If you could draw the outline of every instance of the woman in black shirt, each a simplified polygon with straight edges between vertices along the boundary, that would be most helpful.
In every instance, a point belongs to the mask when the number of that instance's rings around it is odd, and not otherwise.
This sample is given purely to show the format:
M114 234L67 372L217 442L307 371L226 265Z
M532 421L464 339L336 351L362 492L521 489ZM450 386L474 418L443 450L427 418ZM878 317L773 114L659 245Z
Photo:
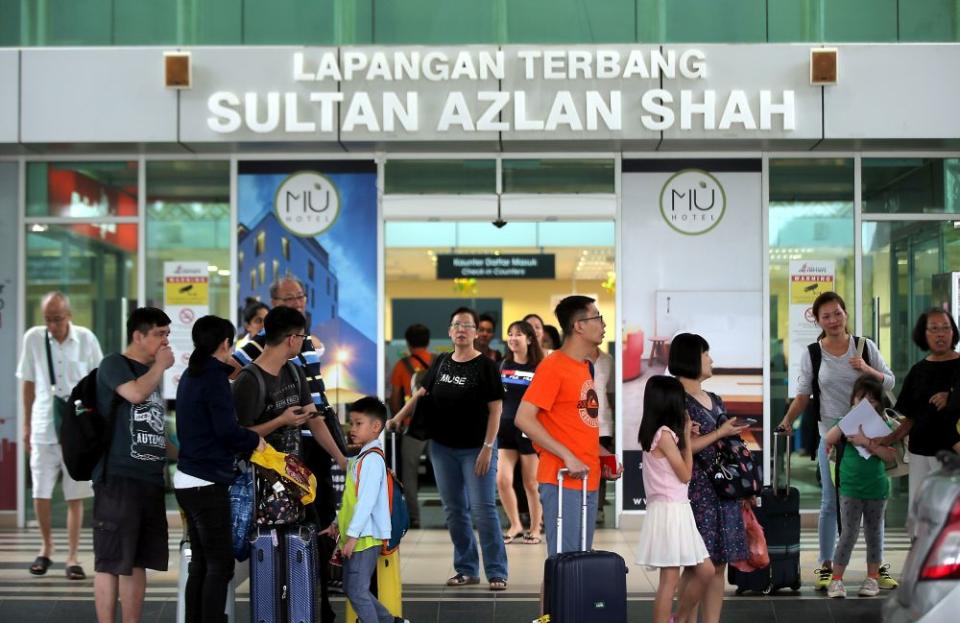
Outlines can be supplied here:
M390 428L395 428L413 413L418 400L429 392L436 406L437 416L431 424L430 456L454 549L455 575L446 582L450 587L479 583L479 556L474 526L479 534L485 572L491 590L506 590L508 576L507 561L496 504L496 482L497 466L496 443L504 392L496 364L474 348L478 322L476 311L460 307L452 314L449 332L454 348L453 354L436 357L418 390L390 422Z
M960 339L960 331L951 315L940 309L934 308L920 315L913 331L913 343L930 354L912 366L903 384L895 409L907 418L899 428L881 441L888 445L909 434L909 497L908 532L915 534L915 519L912 514L915 495L926 476L939 465L935 457L940 450L951 450L960 440L957 429L958 416L960 416L960 395L955 395L960 375L960 354L954 350Z
M535 370L543 357L534 328L526 321L515 321L508 327L507 354L501 365L501 378L505 392L498 436L498 462L497 486L504 510L511 524L503 538L506 544L520 539L527 544L537 544L541 542L540 529L542 518L542 508L539 500L537 474L539 459L530 440L515 425L515 415L526 389L533 380ZM530 516L530 531L525 533L520 519L517 496L514 486L514 474L519 455L521 470Z

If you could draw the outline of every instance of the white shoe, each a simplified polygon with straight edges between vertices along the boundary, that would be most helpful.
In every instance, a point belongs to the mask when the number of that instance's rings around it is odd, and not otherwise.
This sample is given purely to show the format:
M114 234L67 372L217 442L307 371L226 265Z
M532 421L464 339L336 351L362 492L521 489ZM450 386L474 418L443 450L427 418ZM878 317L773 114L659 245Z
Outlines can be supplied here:
M830 598L846 598L846 590L842 581L834 579L830 583L827 590L827 596Z
M867 577L862 584L857 594L862 597L873 597L878 595L880 591L878 581L876 578Z

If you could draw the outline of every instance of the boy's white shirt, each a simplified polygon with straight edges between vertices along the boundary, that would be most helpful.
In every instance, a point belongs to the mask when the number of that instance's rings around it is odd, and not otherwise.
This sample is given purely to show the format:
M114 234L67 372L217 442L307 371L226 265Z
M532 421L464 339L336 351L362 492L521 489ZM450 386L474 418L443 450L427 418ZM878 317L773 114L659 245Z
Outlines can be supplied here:
M359 538L363 536L369 536L380 539L388 539L393 534L389 508L389 501L387 497L386 465L382 456L374 451L363 457L363 467L359 479L357 472L358 458L365 452L374 448L383 449L379 439L374 439L363 446L357 457L351 458L347 466L353 477L354 482L358 484L356 502L353 515L345 533L348 537Z

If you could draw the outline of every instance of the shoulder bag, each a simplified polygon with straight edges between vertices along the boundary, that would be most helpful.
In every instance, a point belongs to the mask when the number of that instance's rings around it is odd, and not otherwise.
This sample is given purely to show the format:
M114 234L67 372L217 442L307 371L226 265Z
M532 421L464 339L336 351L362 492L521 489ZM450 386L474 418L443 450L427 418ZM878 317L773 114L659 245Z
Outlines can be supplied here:
M449 354L440 354L435 361L436 369L429 387L425 387L426 394L417 399L412 417L406 433L411 438L423 441L429 440L432 436L433 424L437 415L437 408L432 393L438 375Z

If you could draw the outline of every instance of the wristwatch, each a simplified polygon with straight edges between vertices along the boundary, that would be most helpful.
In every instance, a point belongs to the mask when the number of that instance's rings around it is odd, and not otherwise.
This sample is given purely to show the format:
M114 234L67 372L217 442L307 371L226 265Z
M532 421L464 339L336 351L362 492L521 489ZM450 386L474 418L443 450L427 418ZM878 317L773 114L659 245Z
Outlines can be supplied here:
M492 450L494 448L494 444L492 443L483 442L483 447L487 448Z

